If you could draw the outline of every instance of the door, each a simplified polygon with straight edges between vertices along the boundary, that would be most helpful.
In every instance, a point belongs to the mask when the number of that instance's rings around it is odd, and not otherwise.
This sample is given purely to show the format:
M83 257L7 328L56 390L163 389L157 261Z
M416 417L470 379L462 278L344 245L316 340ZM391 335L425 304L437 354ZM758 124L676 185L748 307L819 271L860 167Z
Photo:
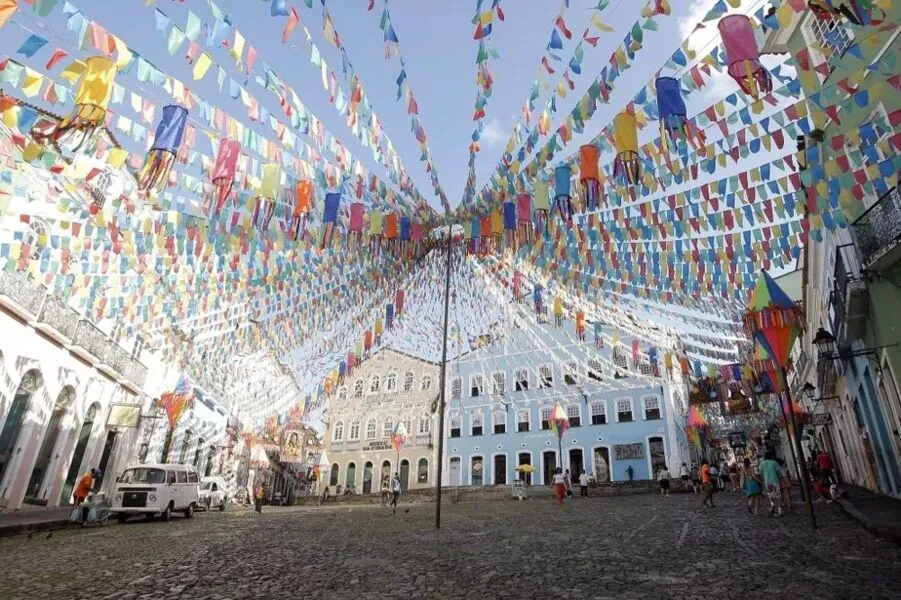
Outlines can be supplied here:
M527 465L531 465L531 453L520 453L518 459L518 466ZM527 486L532 484L532 472L524 472L520 471L519 475L519 479L523 481Z
M60 503L64 505L70 504L72 500L72 493L79 474L86 449L89 441L94 419L98 410L98 405L95 403L89 408L85 419L79 431L78 438L72 458L70 462L65 484L62 491Z
M114 449L117 436L117 431L108 431L104 445L104 447L98 467L102 474L94 478L94 489L102 489L101 485L107 473L107 468L110 463L110 459Z
M46 498L40 498L40 492L46 479L47 473L53 458L53 452L58 441L63 419L74 396L74 390L67 385L59 395L53 409L26 491L25 503L46 504Z
M175 490L175 503L174 501L175 510L181 510L187 507L190 502L190 486L188 485L187 472L180 468L176 473L176 485L174 486Z
M494 485L506 485L506 474L507 464L506 455L494 455Z
M381 490L381 482L387 479L389 486L392 479L391 464L389 460L384 460L381 469L380 488Z
M362 494L370 494L372 491L372 478L373 464L371 461L367 461L364 466L363 479Z
M609 449L606 447L599 447L594 449L594 472L596 480L600 483L606 483L611 481L611 475L612 471L609 454Z
M347 464L346 472L344 490L355 489L356 475L356 467L354 461Z
M471 486L480 486L484 484L483 471L483 459L480 455L476 457L472 457L471 462Z
M0 484L2 484L7 468L15 455L19 437L24 419L29 407L32 396L42 383L41 374L36 370L29 370L23 377L16 391L0 436Z
M449 485L454 486L461 486L461 459L458 457L454 457L450 459L449 466Z
M649 455L651 462L651 470L650 477L651 479L655 478L658 471L666 465L665 448L662 437L652 437L648 439L648 445Z
M410 465L408 459L403 459L400 464L400 476L401 488L403 492L407 491L409 484L409 477Z
M569 454L569 469L572 483L576 483L579 481L579 477L584 470L583 453L581 449L570 449Z
M556 453L553 451L545 451L543 454L543 485L551 485L553 482L553 475L556 468Z

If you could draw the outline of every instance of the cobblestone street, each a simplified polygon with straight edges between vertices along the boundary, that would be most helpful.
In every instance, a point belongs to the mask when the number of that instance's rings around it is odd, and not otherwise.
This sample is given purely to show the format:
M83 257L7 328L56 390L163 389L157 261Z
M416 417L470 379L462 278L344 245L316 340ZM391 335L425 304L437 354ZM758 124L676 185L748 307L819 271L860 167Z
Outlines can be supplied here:
M843 516L837 508L823 504L817 506L821 529L812 533L801 502L782 519L747 514L739 494L721 494L714 510L701 510L699 497L686 495L574 499L561 508L547 500L445 504L442 532L433 531L433 504L403 506L396 516L378 506L276 509L267 507L262 516L240 510L202 514L191 520L176 517L169 523L141 521L92 529L76 529L0 540L0 596L5 599L64 598L68 599L383 598L624 598L672 597L897 598L901 592L901 549L869 535Z

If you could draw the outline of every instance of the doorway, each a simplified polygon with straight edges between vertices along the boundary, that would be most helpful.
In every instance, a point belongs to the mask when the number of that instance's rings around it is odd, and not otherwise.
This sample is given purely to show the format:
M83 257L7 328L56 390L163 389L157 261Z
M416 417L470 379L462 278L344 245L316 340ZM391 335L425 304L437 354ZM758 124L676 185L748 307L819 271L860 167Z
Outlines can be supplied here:
M334 487L338 485L339 475L339 465L336 463L334 463L331 468L328 485Z
M598 447L594 449L594 468L596 481L600 483L606 483L610 482L612 478L611 475L612 472L609 453L609 448L605 447Z
M405 492L408 489L409 481L410 462L406 459L402 459L400 465L400 474L401 490Z
M80 471L93 426L94 420L99 409L98 403L93 403L89 408L78 435L76 446L70 464L61 496L60 503L66 505L71 503L74 486Z
M471 458L471 486L480 486L484 484L483 471L483 458L480 456L476 456Z
M652 437L648 439L648 447L651 464L651 469L650 478L656 478L656 473L662 468L666 466L666 460L664 443L662 437Z
M60 393L55 404L26 490L25 503L46 505L46 498L40 498L40 492L46 479L47 473L53 458L53 453L57 443L63 420L75 394L74 389L67 385Z
M367 461L364 466L363 478L363 482L362 493L367 494L372 493L372 478L373 464L371 461Z
M578 482L579 477L584 469L583 453L581 449L570 449L569 454L569 463L570 477L572 482Z
M100 462L98 468L101 472L101 474L95 478L94 483L95 489L101 489L101 485L107 473L107 468L110 463L110 458L112 455L114 450L117 437L117 431L108 431L101 456Z
M543 485L551 485L553 482L553 475L556 468L556 453L553 451L544 451L542 456L543 460L543 479L542 481Z
M505 454L494 455L494 485L506 485L506 478L507 458Z
M461 483L461 459L458 457L454 457L450 459L449 466L449 485L454 486L459 486Z
M527 452L521 452L518 457L518 466L531 465L531 454ZM532 473L527 471L526 472L520 471L519 474L519 479L523 481L527 485L532 485Z
M209 477L211 474L215 457L216 446L210 446L208 451L204 473L204 477Z
M384 460L382 464L381 473L382 480L387 478L390 484L391 478L392 480L391 464L389 460Z
M355 485L356 467L354 462L349 462L346 468L345 484L344 489L347 490L351 490L355 489Z
M18 444L19 435L33 395L42 384L42 378L39 371L33 369L25 373L16 391L0 436L0 483L2 483L9 465L16 453L15 451Z

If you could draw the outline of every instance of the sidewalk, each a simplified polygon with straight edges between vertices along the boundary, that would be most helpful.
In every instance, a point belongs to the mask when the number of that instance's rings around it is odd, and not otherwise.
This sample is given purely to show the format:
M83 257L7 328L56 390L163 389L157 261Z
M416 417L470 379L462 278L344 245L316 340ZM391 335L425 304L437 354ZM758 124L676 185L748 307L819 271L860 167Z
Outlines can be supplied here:
M38 531L46 531L63 528L68 525L68 517L73 507L53 508L46 508L31 507L16 511L0 511L0 537L5 537Z
M842 485L843 489L847 492L847 497L841 498L836 501L846 514L872 533L896 544L901 545L901 500L872 492L866 489L847 485Z

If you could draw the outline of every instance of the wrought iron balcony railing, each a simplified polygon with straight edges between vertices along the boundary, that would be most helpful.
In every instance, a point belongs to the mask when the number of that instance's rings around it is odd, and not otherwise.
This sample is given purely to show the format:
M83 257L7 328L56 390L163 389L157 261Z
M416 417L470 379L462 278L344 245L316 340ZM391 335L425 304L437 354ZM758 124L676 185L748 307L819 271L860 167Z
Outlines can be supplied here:
M0 295L7 296L33 316L40 314L42 304L46 295L46 289L42 286L36 284L29 281L25 275L16 273L0 272Z
M45 323L57 331L69 340L73 340L80 317L77 311L70 307L65 305L54 296L48 294L45 298L40 314L37 320L41 323Z
M884 195L852 224L851 229L861 256L861 261L865 268L876 271L882 270L890 266L901 257L898 252L901 247L901 193L897 186Z

